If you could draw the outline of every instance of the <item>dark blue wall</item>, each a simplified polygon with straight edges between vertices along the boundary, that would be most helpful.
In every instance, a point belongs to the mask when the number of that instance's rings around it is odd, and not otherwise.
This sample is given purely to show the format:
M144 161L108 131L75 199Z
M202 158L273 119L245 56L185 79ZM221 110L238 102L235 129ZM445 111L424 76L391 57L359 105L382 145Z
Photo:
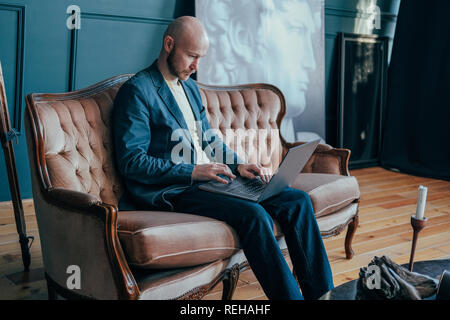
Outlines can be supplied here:
M25 95L34 92L62 92L85 87L112 76L123 73L133 73L149 65L158 55L164 29L175 17L186 14L195 15L194 0L7 0L0 0L0 59L2 63L12 125L19 134L18 144L14 144L21 192L24 199L32 197L25 139L23 129L23 116L25 105ZM327 142L335 145L337 117L336 103L337 99L337 32L354 32L355 22L361 14L357 6L368 1L356 0L325 0L325 42ZM377 0L377 4L381 10L381 27L376 33L393 37L399 0ZM81 29L75 32L66 27L67 14L65 9L72 4L78 5L81 10ZM0 165L0 201L11 200L3 154L1 150Z
M178 16L187 14L194 15L194 0L24 0L14 0L4 1L0 0L0 58L3 68L7 97L12 125L19 134L18 144L14 144L21 194L24 199L32 197L23 122L26 94L34 92L62 92L85 87L112 76L123 73L134 73L148 66L158 55L162 39L162 34L168 24ZM77 4L81 10L81 28L76 33L66 27L66 21L69 16L66 12L68 5ZM1 150L0 161L0 201L11 200L3 154Z

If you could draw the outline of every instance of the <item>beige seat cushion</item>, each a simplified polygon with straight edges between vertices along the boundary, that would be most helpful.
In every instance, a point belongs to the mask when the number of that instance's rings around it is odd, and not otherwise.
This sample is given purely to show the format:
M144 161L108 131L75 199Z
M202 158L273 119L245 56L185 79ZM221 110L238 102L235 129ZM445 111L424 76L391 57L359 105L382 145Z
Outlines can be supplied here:
M351 203L351 204L339 210L325 216L322 216L316 219L320 230L323 236L330 236L335 235L341 232L344 227L357 215L358 211L358 203Z
M239 250L239 243L235 231L225 223L211 218L188 214L171 212L151 211L120 211L118 219L118 235L130 265L142 268L178 268L198 265L227 258Z
M359 186L355 177L330 174L308 173L300 173L292 185L292 187L302 190L308 193L311 199L315 211L316 217L324 216L343 208L355 200L360 198Z

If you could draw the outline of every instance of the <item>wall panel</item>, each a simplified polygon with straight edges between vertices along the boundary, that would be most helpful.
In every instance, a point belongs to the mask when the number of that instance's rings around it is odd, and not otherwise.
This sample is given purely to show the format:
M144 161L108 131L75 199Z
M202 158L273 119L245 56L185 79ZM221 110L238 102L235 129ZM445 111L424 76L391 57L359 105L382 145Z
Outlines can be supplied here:
M156 57L156 51L161 45L164 31L171 20L167 19L147 18L87 13L82 15L83 27L76 32L76 44L74 48L74 89L78 89L118 74L142 69L148 66Z

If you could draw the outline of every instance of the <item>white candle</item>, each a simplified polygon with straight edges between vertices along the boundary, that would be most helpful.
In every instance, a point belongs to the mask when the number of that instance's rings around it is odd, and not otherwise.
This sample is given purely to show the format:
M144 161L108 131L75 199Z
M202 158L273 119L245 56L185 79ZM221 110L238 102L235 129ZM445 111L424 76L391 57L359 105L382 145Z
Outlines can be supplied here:
M418 197L416 211L416 219L424 220L424 214L426 201L427 193L427 187L420 185L418 191Z

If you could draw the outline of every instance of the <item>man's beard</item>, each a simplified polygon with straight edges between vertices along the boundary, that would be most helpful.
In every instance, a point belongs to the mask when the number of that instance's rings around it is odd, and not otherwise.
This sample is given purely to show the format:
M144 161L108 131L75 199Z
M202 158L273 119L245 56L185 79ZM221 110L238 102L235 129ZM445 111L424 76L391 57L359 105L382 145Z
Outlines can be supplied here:
M167 63L169 71L172 75L177 77L178 78L179 78L179 74L176 69L173 60L174 60L175 46L174 46L172 50L169 54L167 58Z
M175 57L175 45L172 50L169 54L167 58L167 63L169 71L171 74L179 79L184 80L182 79L187 80L182 77L181 78L182 73L186 73L188 78L190 76L190 72L189 70L183 71L177 71L177 70L174 63ZM193 74L195 72L194 70Z

